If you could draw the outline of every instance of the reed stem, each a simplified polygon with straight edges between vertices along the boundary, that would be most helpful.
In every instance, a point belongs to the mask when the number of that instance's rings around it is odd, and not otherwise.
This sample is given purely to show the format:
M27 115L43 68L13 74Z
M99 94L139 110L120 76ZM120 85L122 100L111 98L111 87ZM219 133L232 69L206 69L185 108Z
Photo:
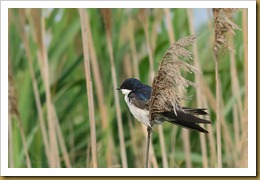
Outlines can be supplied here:
M150 143L151 139L152 127L149 127L148 125L147 130L147 140L146 153L145 168L148 168L149 156Z
M67 168L71 168L71 164L68 152L67 151L65 141L63 137L61 128L59 122L55 109L54 105L52 105L53 112L55 123L55 127L57 131L56 130L58 140L62 151L64 162L65 160L65 164Z
M45 125L43 113L41 105L40 95L38 87L37 82L33 68L33 65L31 52L29 43L28 38L24 29L25 25L25 14L24 9L21 9L20 11L21 29L21 35L22 39L25 49L28 61L29 69L32 82L33 86L33 90L35 99L36 107L37 109L40 126L41 131L44 144L45 151L49 166L50 166L51 159L50 158L50 149L49 142L47 134L46 126Z
M92 81L90 69L89 50L88 44L87 27L87 23L86 19L87 15L86 10L81 8L79 11L81 23L82 40L83 46L84 58L84 62L86 81L87 90L88 100L89 116L91 136L91 145L92 159L93 167L96 168L98 167L97 152L96 132L95 121L94 106L94 102L92 85Z
M97 94L98 102L99 109L101 116L102 127L103 133L107 134L108 139L107 144L106 161L107 159L107 167L111 167L112 165L112 157L113 151L112 138L111 131L108 130L108 115L106 103L104 101L105 97L104 96L104 91L103 84L99 67L95 49L92 36L91 25L89 21L89 17L87 16L86 15L87 30L88 38L89 50L91 66L93 71L94 81L96 89Z
M215 64L216 84L216 120L217 124L216 128L217 138L217 158L218 156L217 162L217 166L218 168L222 168L222 155L221 134L221 115L220 104L221 102L220 97L220 82L219 73L218 68L219 70L219 64L218 59L215 58Z
M119 102L119 96L117 90L116 92L117 84L116 73L114 60L111 35L112 31L111 27L112 21L111 23L112 19L111 15L112 15L111 9L103 9L101 10L105 25L106 29L106 36L109 53L111 66L112 77L114 93L116 108L117 121L119 133L120 149L121 155L121 159L123 168L127 168L127 161L125 145L123 128L122 121L121 112L121 108Z
M248 11L245 7L242 12L242 27L243 35L244 55L244 74L245 90L244 107L243 112L244 112L242 120L240 122L244 130L242 131L241 148L242 146L241 153L241 160L240 167L248 167Z
M197 73L195 75L195 83L198 85L196 89L196 93L197 105L199 108L205 108L202 103L203 103L204 96L202 95L201 90L202 85L200 81L200 79L202 78L198 77L202 75ZM202 157L203 167L206 168L208 167L207 148L206 149L207 144L206 143L205 134L200 133L200 142L202 154ZM201 73L201 67L200 67L198 51L197 43L195 43L192 45L192 49L194 56L194 65ZM194 26L193 21L193 13L192 9L187 9L188 18L189 22L189 28L190 34L195 34ZM204 125L200 125L203 127L204 129Z

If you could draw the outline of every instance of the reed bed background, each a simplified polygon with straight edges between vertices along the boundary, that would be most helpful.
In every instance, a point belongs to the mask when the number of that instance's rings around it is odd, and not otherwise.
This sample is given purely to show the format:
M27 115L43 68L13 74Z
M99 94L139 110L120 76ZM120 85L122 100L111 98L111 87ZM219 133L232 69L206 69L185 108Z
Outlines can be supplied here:
M197 88L188 88L187 93L193 99L183 102L184 106L207 108L212 125L205 126L209 134L201 134L185 130L167 123L160 127L154 128L150 153L150 167L247 167L247 93L247 9L237 10L232 13L233 20L238 28L234 30L235 34L228 32L226 36L229 46L215 58L213 50L214 40L216 31L212 9L144 9L9 9L9 127L9 167L143 167L145 158L146 130L130 113L122 95L115 90L126 78L133 77L139 78L142 82L151 85L153 77L164 54L173 42L192 34L197 33L198 39L190 49L194 57L193 65L202 72L198 74L183 74L188 79L196 82ZM207 12L208 20L198 24L195 14L201 11Z

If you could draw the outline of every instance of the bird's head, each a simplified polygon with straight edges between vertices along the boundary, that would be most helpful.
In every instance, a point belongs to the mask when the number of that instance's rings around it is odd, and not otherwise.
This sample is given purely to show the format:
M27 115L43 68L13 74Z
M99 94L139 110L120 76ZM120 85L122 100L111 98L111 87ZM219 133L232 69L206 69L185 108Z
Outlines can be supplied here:
M130 93L132 91L137 88L141 85L143 84L137 79L133 78L129 78L127 79L123 82L119 88L117 88L117 90L121 90L124 95L125 93L125 95Z

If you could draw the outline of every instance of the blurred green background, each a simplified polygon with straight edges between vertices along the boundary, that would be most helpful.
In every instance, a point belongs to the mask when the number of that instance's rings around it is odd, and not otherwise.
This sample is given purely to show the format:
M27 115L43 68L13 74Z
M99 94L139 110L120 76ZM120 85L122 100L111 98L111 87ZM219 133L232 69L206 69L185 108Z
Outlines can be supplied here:
M13 96L16 100L12 108L18 110L9 112L9 167L27 167L24 147L19 126L22 125L31 164L31 167L50 167L39 119L39 114L37 110L25 42L22 36L26 35L28 42L28 47L37 84L43 117L46 127L48 140L57 139L58 159L54 159L58 167L92 167L91 144L88 101L83 53L80 16L77 9L38 9L39 19L29 9L25 9L25 13L21 13L19 9L9 9L9 86L15 91L8 96ZM111 26L111 36L117 83L117 87L127 78L139 75L142 82L151 85L149 78L149 59L147 47L147 40L143 24L148 24L148 38L153 56L155 73L164 54L171 45L170 34L173 35L175 41L192 34L191 29L198 33L197 52L205 87L198 87L209 90L204 94L209 114L208 118L212 121L211 127L205 126L211 135L203 135L205 144L205 151L204 164L202 153L201 138L199 133L190 131L187 138L180 127L174 127L170 124L163 124L163 132L166 155L162 152L158 129L155 128L152 138L155 160L152 160L152 167L166 167L163 161L163 155L166 159L167 167L216 167L216 114L212 103L215 99L215 64L212 51L214 34L213 25L212 9L145 9L145 17L141 16L140 9L112 9ZM243 126L244 112L247 108L244 104L246 87L244 80L245 47L243 34L244 26L243 22L244 10L240 10L234 14L234 21L241 29L230 35L234 51L235 65L231 65L230 61L231 57L228 51L221 56L219 71L222 85L222 107L221 112L223 116L222 129L222 167L247 167L244 159L245 138L242 131L247 132L247 126ZM114 93L110 59L107 42L105 26L100 9L87 9L93 44L89 53L94 53L102 84L102 92L106 110L107 125L104 129L98 96L98 89L93 71L93 59L90 60L93 86L98 167L122 167L121 154ZM123 97L120 92L119 97L120 103L127 163L127 167L143 167L144 163L146 138L141 125L130 113ZM51 100L55 108L59 125L55 129L56 136L50 138L47 117L46 91L41 72L41 61L39 57L40 46L37 34L37 22L41 25L39 18L43 20L45 30L43 44L47 51ZM188 107L197 107L197 100L194 88L189 88L187 93L193 99L184 103ZM232 91L233 82L238 83L238 90ZM194 81L194 74L187 74L187 78ZM234 69L237 73L236 79L230 74ZM134 57L136 59L138 70L134 70ZM64 153L69 157L66 165ZM61 146L63 140L66 151ZM57 134L60 127L61 137ZM174 30L170 32L169 25Z

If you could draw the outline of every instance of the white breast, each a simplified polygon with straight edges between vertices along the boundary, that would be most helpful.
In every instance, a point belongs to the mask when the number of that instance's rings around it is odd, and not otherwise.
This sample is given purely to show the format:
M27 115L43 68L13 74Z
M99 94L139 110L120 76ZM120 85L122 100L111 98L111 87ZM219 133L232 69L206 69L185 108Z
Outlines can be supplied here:
M125 94L125 98L124 96L125 102L126 102L128 106L130 111L136 119L140 122L141 122L147 126L150 126L149 117L149 111L140 109L141 108L138 108L132 104L129 100L128 95L131 92L128 90L122 90L122 93Z

